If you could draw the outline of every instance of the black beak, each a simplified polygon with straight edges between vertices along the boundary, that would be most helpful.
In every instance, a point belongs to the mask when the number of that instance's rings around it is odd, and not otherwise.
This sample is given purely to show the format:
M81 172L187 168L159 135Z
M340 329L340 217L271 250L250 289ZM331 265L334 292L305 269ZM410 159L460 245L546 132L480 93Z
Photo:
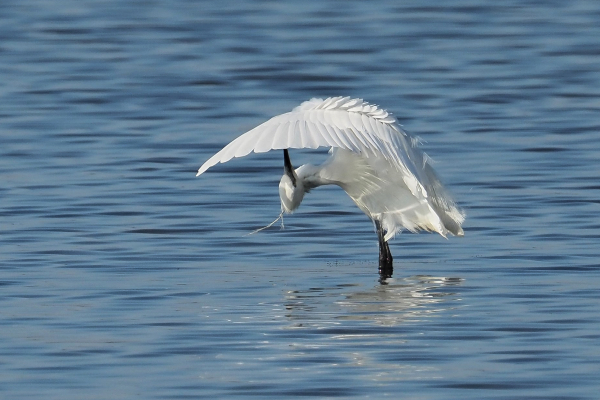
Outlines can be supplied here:
M289 150L285 149L283 150L284 154L284 170L286 175L290 177L291 180L294 187L296 187L296 179L293 167L292 166L288 151Z

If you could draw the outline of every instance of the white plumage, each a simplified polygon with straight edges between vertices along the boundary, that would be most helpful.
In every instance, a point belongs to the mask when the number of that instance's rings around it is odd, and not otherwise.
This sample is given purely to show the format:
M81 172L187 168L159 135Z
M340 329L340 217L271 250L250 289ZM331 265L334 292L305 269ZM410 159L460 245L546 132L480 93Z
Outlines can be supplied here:
M216 164L226 162L235 157L243 157L251 152L260 153L275 149L331 147L331 157L321 166L304 165L282 177L280 188L282 211L293 212L299 205L305 193L311 189L326 184L340 185L366 215L383 228L385 242L404 228L414 232L421 230L437 232L445 237L449 233L459 236L463 235L462 224L465 216L446 192L428 161L428 157L417 147L417 141L402 130L389 113L360 99L352 99L348 97L334 97L326 99L312 99L303 103L290 112L274 117L237 138L203 164L199 170L197 176Z

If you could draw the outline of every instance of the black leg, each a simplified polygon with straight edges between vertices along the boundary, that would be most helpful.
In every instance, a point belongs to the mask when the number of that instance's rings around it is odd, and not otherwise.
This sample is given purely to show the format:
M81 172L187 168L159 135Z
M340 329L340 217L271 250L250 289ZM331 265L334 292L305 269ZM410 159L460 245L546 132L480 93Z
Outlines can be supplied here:
M379 270L380 278L383 280L392 276L393 270L393 258L390 251L388 243L384 239L385 234L381 225L379 221L375 220L375 224L377 232L379 244Z
M390 271L392 268L393 262L393 258L390 250L388 242L384 242L387 256L386 262L390 265Z

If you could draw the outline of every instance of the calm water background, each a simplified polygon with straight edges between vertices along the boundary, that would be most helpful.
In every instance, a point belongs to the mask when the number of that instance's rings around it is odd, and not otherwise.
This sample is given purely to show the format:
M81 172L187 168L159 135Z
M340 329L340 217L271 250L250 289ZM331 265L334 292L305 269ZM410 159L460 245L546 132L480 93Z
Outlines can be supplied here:
M600 391L600 189L598 160L600 156L600 5L599 1L542 2L416 1L214 2L26 1L0 3L0 398L88 399L265 398L542 399L597 399ZM202 162L237 135L307 99L336 95L358 96L391 110L409 132L422 137L439 173L468 213L464 238L447 240L435 235L402 234L392 243L396 274L387 286L378 284L376 236L369 221L339 189L322 188L310 194L296 214L285 219L286 227L243 236L275 218L279 211L277 186L282 170L280 154L253 155L215 168L196 180L193 175ZM324 160L325 151L291 153L295 164Z

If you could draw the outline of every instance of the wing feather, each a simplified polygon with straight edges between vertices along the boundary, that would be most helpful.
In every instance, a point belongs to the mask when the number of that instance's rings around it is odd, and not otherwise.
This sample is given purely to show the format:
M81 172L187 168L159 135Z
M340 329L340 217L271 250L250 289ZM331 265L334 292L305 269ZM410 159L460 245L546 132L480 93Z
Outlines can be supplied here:
M299 134L295 134L293 133L298 132L298 119L294 119L290 124L287 135L287 144L286 148L302 148L301 145L301 141L302 139Z
M348 126L348 122L343 118L346 117L346 112L340 112L334 111L332 112L324 113L323 118L328 127L331 127L335 138L337 143L341 143L339 147L355 152L358 152L356 148L352 144L347 135L345 131Z
M307 123L308 129L315 132L315 136L320 137L327 146L332 147L337 147L337 143L333 140L326 126L312 120L308 120Z
M290 123L286 122L281 124L277 125L276 131L275 131L273 140L272 149L285 149L287 145L289 127Z
M319 124L319 126L320 126L327 130L330 139L331 147L344 148L346 147L340 139L335 127L327 124Z
M274 148L275 134L278 127L277 125L270 125L265 127L264 131L260 132L256 135L254 149L254 153L261 153L269 151Z
M255 146L257 141L257 136L259 136L261 132L255 132L251 135L247 135L239 137L239 144L235 147L234 157L242 157L248 155L250 152L255 150Z
M376 153L382 153L382 146L380 141L376 139L374 132L370 129L371 123L375 120L363 114L361 116L363 120L363 126L365 130L365 134L361 137L367 142L366 147Z

